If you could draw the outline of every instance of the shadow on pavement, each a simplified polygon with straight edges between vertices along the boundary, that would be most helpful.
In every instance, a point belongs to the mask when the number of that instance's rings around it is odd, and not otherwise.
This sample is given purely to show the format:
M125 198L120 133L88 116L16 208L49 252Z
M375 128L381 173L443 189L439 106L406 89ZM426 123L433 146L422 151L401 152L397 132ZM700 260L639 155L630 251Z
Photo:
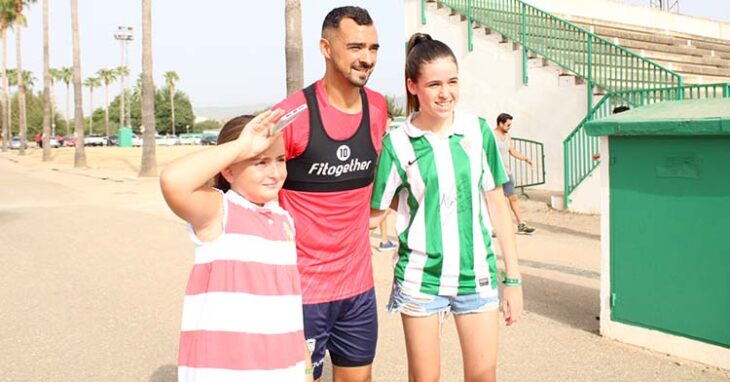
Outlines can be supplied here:
M177 366L169 364L165 365L159 367L150 377L149 382L177 382Z
M599 321L595 318L599 315L600 309L599 298L600 294L599 290L540 277L523 274L525 304L527 311L555 320L575 328L595 334L599 334Z

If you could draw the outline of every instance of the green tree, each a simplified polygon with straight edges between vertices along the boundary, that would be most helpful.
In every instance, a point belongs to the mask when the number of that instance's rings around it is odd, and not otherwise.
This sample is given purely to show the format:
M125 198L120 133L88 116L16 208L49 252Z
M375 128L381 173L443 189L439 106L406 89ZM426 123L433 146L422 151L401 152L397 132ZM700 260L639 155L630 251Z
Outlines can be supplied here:
M399 107L396 102L396 100L394 96L386 96L387 109L390 115L394 117L400 116L404 116L405 114L403 107Z
M171 122L172 114L168 90L163 88L162 90L156 88L154 101L157 106L155 109L155 126L165 126L156 132L164 134L171 133ZM194 126L194 122L195 118L192 106L187 95L183 91L177 90L174 96L174 105L176 112L176 123L178 130L185 129L185 126ZM139 132L138 128L143 125L142 120L141 108L133 91L127 90L127 96L131 101L129 104L130 122L135 132ZM116 128L115 122L121 111L121 96L119 95L112 100L109 106L110 127ZM104 116L100 110L94 113L94 119L98 120Z
M100 87L102 83L98 77L89 77L84 81L83 85L89 88L89 105L90 111L89 126L88 131L91 136L93 129L93 114L94 110L93 105L93 93L94 89Z
M19 155L24 155L27 144L27 127L26 94L26 85L23 76L24 72L22 68L21 32L21 28L25 23L25 19L23 16L23 10L31 4L36 2L36 0L15 0L15 12L16 16L15 21L16 53L16 60L18 91L19 115L19 128L21 139L21 143Z
M108 111L109 105L109 98L108 89L109 85L115 81L117 75L115 69L103 68L97 71L97 75L101 80L104 85L105 91L105 118L104 122L106 134L107 136L110 135L109 122L109 115Z
M2 135L4 138L2 141L2 151L7 151L9 138L13 135L10 129L9 98L9 87L6 69L7 69L7 30L15 21L15 3L7 0L2 0L0 3L0 33L2 37L3 48L2 59L2 66L0 69L0 80L2 83L2 99L0 100L2 112Z
M66 135L70 135L70 129L69 131L70 121L69 117L70 107L70 86L72 82L73 78L73 67L63 67L58 69L59 70L58 74L61 76L58 78L66 84L66 106L65 113L66 131Z
M114 69L117 75L120 80L120 86L121 92L125 92L125 86L124 79L129 76L130 72L128 66L119 66ZM120 127L124 127L128 125L128 120L125 124L125 120L127 116L125 109L126 97L121 97L121 112L119 116L119 123Z
M184 92L180 91L175 92L174 95L168 89L156 93L155 101L156 105L155 112L156 126L162 126L158 131L160 133L170 133L174 135L177 131L184 130L186 126L193 126L195 118L191 103L188 97Z
M169 71L164 73L164 77L167 87L169 94L169 101L171 113L171 124L170 124L173 135L176 135L175 116L175 107L174 103L175 95L175 90L176 82L179 81L179 77L177 73L173 71Z
M220 122L216 120L206 120L195 124L193 128L193 132L200 133L207 130L217 130L221 128L222 126Z
M54 88L57 81L63 81L63 73L61 68L50 68L51 84L50 92L51 96L51 110L52 118L51 122L52 134L54 137L56 134L56 123L55 102Z

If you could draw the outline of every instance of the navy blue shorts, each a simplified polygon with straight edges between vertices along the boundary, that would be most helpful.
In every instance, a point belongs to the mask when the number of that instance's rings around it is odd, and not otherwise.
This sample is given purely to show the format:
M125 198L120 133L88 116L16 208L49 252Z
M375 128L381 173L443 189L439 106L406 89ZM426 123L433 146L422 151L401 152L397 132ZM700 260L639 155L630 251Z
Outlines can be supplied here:
M315 380L321 377L324 362L325 352L329 351L333 365L344 367L353 367L369 365L374 360L378 331L377 308L374 287L363 293L343 300L314 304L304 304L304 331L312 356Z

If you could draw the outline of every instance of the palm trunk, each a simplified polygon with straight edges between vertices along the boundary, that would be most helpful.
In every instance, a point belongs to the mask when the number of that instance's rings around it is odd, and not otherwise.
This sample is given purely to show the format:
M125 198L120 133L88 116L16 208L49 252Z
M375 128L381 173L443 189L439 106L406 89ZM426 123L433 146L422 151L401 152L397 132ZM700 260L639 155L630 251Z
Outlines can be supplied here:
M83 143L84 134L83 125L83 119L82 96L80 58L79 26L78 19L78 0L71 0L73 57L73 75L74 93L75 115L75 121L76 143L74 159L74 168L86 167L86 160L85 151Z
M42 161L48 161L51 159L50 134L51 126L50 117L51 113L50 106L50 86L49 51L48 4L48 0L43 0L43 51L44 59L43 70L44 82L43 105L43 127L42 142L43 152Z
M21 48L22 4L20 0L17 0L17 12L16 31L15 29L16 41L17 76L18 92L19 122L20 148L19 155L25 155L25 149L27 145L26 103L25 98L26 91L23 76Z
M66 85L67 89L66 90L66 110L65 114L66 124L66 135L70 135L70 121L69 117L70 105L70 83L67 82Z
M54 108L55 101L53 87L54 89L54 84L55 83L51 82L50 93L50 97L51 125L51 136L56 136L56 129L55 110L55 106Z
M90 93L89 103L90 107L90 116L89 131L89 135L91 135L93 131L93 111L94 113L93 104L93 87L89 87Z
M175 89L174 91L174 86L170 86L170 95L171 113L172 131L172 135L174 136L176 132L175 127L175 112L174 97Z
M105 127L106 135L109 136L109 110L108 112L109 104L108 87L108 83L105 83Z
M285 48L286 76L287 94L289 95L303 87L303 53L301 27L301 7L300 0L286 0L285 5Z
M7 46L7 28L0 26L0 33L2 36L3 47L2 54L2 67L0 70L0 81L2 81L2 96L0 101L2 110L0 116L2 127L2 151L4 152L8 150L8 143L11 138L9 128L8 117L9 113L8 104L8 82L6 70Z
M143 73L142 96L143 102L142 115L144 128L143 137L143 151L140 169L140 176L157 176L156 149L155 137L156 131L155 127L154 104L154 86L152 74L153 68L152 45L152 13L151 4L152 0L142 0L143 10L143 34L142 38L143 48L142 73Z

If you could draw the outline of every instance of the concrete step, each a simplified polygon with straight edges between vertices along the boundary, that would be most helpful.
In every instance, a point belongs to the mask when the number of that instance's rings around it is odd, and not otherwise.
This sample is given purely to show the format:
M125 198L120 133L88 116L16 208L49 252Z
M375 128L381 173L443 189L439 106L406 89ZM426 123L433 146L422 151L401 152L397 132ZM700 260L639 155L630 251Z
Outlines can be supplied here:
M730 46L730 41L724 39L714 38L673 31L642 26L632 25L597 19L571 15L556 14L556 15L574 24L582 26L592 25L596 27L603 27L630 32L656 35L669 36L681 39L695 41L700 41L711 44L716 44L720 46Z

